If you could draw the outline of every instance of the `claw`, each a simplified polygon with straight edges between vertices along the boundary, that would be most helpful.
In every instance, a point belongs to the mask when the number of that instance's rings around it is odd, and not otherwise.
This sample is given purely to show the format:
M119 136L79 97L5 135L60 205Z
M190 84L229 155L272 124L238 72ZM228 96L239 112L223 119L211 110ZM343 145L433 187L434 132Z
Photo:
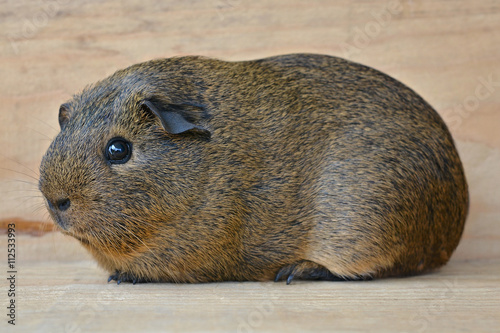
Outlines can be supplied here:
M115 273L110 275L108 279L108 283L112 281L116 281L117 285L121 284L123 282L130 282L134 284L134 285L140 282L143 282L143 280L139 278L132 276L129 274L124 273L117 271L115 271Z
M292 280L296 277L300 279L321 280L328 280L333 281L342 279L332 274L329 270L322 266L313 262L306 260L302 260L295 263L287 265L281 268L276 275L275 281L279 281L284 277L287 285L291 284Z
M118 274L116 271L114 274L110 275L108 279L108 284L110 281L117 280L118 276Z
M284 271L282 270L280 270L277 274L274 280L274 282L276 282L280 281L283 275L284 275Z
M276 275L275 280L273 281L277 282L281 280L282 278L286 277L286 283L287 285L290 284L293 279L295 274L294 269L295 271L296 264L291 264L293 265L286 266L280 269Z

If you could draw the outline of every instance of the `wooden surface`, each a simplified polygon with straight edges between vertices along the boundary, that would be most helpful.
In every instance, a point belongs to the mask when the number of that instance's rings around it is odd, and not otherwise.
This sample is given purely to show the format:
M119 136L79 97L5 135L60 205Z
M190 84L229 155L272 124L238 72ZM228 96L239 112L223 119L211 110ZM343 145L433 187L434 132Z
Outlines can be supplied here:
M9 327L3 314L0 329L19 332L197 331L226 332L338 331L409 332L497 332L500 325L500 171L500 6L497 0L417 1L298 1L294 0L136 1L120 2L52 0L8 1L0 4L0 30L4 38L0 40L0 142L1 146L0 179L0 229L15 220L18 234L17 326ZM50 227L38 223L48 220L37 187L38 164L51 140L58 132L57 115L58 106L86 85L128 65L153 58L197 54L231 60L251 59L293 52L312 52L341 56L379 69L409 85L435 107L449 125L464 163L471 193L471 210L463 238L449 265L436 273L417 277L356 283L332 283L300 282L288 286L272 283L228 283L197 285L152 284L148 285L105 284L106 276L74 240L55 233L39 234ZM5 310L8 300L6 292L1 292L0 304ZM0 233L0 249L6 249L7 235ZM0 274L2 290L6 290L5 279Z
M500 292L499 287L500 261L454 260L438 272L416 277L358 282L317 282L293 281L288 287L284 282L274 283L234 282L202 284L152 284L106 283L107 274L98 268L77 243L57 233L49 233L42 237L20 236L19 247L27 252L20 263L18 307L18 326L8 332L179 332L194 331L217 332L385 332L497 332L500 326L499 309Z

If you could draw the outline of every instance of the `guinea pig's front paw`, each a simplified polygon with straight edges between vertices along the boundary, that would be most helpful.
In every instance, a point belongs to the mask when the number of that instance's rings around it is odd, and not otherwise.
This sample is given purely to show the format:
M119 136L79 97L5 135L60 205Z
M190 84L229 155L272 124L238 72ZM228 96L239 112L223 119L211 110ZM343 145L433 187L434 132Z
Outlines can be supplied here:
M108 283L111 281L116 281L118 285L122 282L132 282L133 284L147 282L146 280L138 278L128 273L124 273L117 270L114 274L110 275L108 279Z
M293 264L282 267L278 272L275 278L275 282L279 281L286 278L286 285L290 284L292 280L296 277L301 279L318 280L340 281L345 280L331 273L329 270L322 266L311 261L306 260L302 260Z

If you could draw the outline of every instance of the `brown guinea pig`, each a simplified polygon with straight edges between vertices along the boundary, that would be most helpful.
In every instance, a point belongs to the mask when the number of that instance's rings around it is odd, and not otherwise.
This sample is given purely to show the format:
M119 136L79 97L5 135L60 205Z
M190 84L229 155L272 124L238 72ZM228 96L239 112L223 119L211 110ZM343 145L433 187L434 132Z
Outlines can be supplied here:
M194 282L284 279L360 279L416 274L439 267L447 262L460 240L468 209L468 191L463 169L450 133L439 115L417 94L399 82L373 69L335 57L306 54L293 54L252 61L228 62L195 56L155 60L131 66L87 88L59 109L61 131L50 146L41 163L39 187L45 198L50 213L61 231L78 239L111 275L109 280L137 282L159 281Z

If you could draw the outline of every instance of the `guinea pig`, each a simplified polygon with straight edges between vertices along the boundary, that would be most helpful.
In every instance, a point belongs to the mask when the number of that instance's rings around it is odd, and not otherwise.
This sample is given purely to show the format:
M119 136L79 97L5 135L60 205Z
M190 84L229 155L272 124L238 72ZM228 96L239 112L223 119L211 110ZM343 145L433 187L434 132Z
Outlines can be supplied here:
M39 185L51 216L60 231L77 239L110 274L108 282L188 282L285 280L289 284L293 279L356 280L413 275L438 268L447 262L460 240L468 210L468 190L463 168L452 138L444 122L433 108L413 91L398 81L374 69L335 57L309 54L291 54L250 61L230 62L195 56L153 60L128 67L88 87L59 108L60 132L51 144L41 162Z

